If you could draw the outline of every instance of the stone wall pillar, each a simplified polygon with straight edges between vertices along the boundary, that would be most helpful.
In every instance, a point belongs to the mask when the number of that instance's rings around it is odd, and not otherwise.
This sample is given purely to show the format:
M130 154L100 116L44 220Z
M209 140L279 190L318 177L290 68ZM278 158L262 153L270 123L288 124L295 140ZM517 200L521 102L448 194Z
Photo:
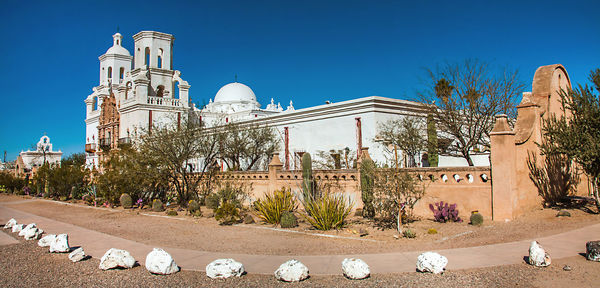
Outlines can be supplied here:
M274 191L280 187L277 187L277 182L278 172L282 170L283 166L279 158L279 153L273 153L272 155L272 159L268 166L268 173L269 171L268 178L269 176L268 184L268 188L270 192Z
M515 133L509 126L506 115L497 115L495 125L490 135L491 145L491 161L492 187L492 219L495 221L504 221L513 219L517 200L516 193L516 161L515 154L516 150L515 143Z

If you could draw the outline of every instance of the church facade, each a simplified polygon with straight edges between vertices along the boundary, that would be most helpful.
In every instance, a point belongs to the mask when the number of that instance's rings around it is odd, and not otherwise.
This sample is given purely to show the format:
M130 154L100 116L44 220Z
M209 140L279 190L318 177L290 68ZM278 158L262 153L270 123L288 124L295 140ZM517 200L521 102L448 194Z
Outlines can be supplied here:
M245 124L268 125L276 129L281 140L280 158L286 169L299 169L299 159L303 153L309 152L313 155L332 153L336 151L353 151L355 156L363 148L368 147L371 158L381 164L392 165L392 161L403 162L396 159L403 159L402 150L390 155L392 150L377 138L379 124L402 117L425 117L420 103L378 96L373 96L299 109L294 108L292 100L284 107L273 100L263 108L251 88L241 83L230 83L222 87L206 106L200 109L191 104L189 92L190 85L180 77L181 73L173 69L172 52L174 36L154 31L143 31L134 35L134 56L122 46L122 34L113 34L113 45L100 58L99 84L86 99L86 163L88 167L97 167L103 159L103 151L130 143L132 136L151 131L153 125L181 120L184 116L193 115L208 125L233 122ZM440 156L439 166L466 166L466 161L456 157ZM489 165L488 155L474 155L475 165ZM420 154L415 160L418 166L423 165Z

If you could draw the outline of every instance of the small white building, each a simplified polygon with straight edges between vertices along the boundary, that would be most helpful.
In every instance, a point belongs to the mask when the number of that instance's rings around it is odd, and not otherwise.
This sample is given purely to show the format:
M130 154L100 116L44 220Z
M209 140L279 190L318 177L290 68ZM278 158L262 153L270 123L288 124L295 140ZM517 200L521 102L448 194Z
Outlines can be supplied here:
M33 176L36 170L45 163L52 165L59 165L63 154L61 151L54 151L49 137L45 135L40 138L40 139L36 146L36 150L21 151L15 163L15 174L18 176L28 175Z
M113 45L100 58L100 73L99 84L86 99L86 163L88 167L97 167L102 155L102 147L112 147L119 143L127 143L132 135L147 132L154 125L171 121L181 121L182 116L193 115L208 125L236 122L254 124L266 124L277 129L282 145L279 155L286 169L297 169L302 152L310 152L314 158L320 152L351 150L355 156L362 147L368 147L371 158L381 164L393 165L395 161L402 164L402 151L398 151L396 156L390 153L392 149L375 140L381 123L402 117L425 117L421 103L377 96L372 96L300 109L295 109L292 101L284 108L272 98L269 104L262 108L251 88L241 83L230 83L222 87L206 106L199 110L190 102L189 83L181 79L181 73L173 68L172 57L173 35L152 31L143 31L134 35L134 57L122 45L122 36L118 33L113 36ZM440 156L439 166L467 166L463 158ZM475 165L489 165L488 155L474 155ZM112 114L102 118L102 102L110 100L114 108L104 112ZM420 166L422 156L418 155L415 162ZM111 119L112 123L102 123L103 119Z

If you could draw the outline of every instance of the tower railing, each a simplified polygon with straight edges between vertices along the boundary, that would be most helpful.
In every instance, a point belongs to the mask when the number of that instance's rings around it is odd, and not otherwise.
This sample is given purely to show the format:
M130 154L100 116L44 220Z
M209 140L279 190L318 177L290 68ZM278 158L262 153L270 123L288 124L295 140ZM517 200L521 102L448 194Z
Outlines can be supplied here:
M165 106L169 106L178 107L182 106L181 103L180 99L171 98L167 98L154 96L148 96L147 103L148 104Z

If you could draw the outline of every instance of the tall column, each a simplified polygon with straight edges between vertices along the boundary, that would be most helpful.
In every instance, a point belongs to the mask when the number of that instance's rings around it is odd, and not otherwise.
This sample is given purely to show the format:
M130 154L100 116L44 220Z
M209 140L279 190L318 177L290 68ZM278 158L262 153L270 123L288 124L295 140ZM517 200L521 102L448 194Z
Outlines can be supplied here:
M359 158L363 155L361 155L362 147L362 132L361 117L357 117L355 118L356 122L356 126L357 144L357 158Z
M517 198L516 195L516 160L515 155L516 151L515 138L515 133L509 126L506 115L497 115L495 126L490 134L491 146L491 154L492 190L492 219L495 221L501 221L512 220L514 216Z
M284 127L284 131L285 153L285 169L288 170L290 169L289 160L289 131L288 127Z

